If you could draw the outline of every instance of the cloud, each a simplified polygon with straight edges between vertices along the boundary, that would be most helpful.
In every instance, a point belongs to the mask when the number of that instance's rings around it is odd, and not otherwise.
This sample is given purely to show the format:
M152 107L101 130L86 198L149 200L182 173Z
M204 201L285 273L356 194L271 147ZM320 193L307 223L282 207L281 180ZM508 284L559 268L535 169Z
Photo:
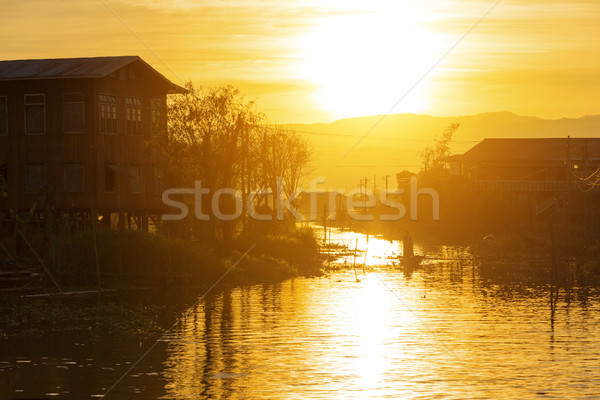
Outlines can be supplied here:
M318 119L324 115L311 100L311 92L319 89L300 80L296 70L302 56L297 47L297 39L317 25L326 23L331 16L361 15L376 10L389 13L393 22L396 1L274 0L251 1L247 0L106 0L116 13L151 47L152 52L98 0L21 0L4 3L0 19L0 35L3 59L138 54L171 79L178 80L153 53L158 54L184 80L192 79L202 85L234 81L243 84L250 97L260 97L266 100L278 118L298 120L294 115L305 119L311 111ZM437 91L431 101L431 113L446 114L445 110L468 113L510 108L515 103L515 111L553 116L574 115L576 106L589 113L592 106L597 107L597 72L600 68L600 3L596 1L530 0L504 0L444 61L432 76ZM421 26L431 32L440 33L454 43L494 3L490 1L440 0L423 3ZM522 98L512 102L505 89ZM547 98L560 99L551 103Z

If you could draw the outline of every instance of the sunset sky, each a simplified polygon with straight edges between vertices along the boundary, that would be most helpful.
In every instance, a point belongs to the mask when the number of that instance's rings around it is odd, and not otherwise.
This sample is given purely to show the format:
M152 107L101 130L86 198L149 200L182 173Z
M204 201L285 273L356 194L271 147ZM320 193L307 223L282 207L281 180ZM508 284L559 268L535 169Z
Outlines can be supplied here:
M242 0L205 1L197 0L110 0L106 2L113 12L100 0L20 0L3 2L0 20L1 59L50 58L113 55L139 55L175 82L191 80L200 85L233 84L258 102L259 108L277 122L327 122L344 117L407 112L444 116L471 114L490 111L506 111L548 118L573 117L600 113L600 7L599 1L502 0L463 40L459 41L494 5L496 1L426 1ZM406 92L440 60L439 64L405 97Z

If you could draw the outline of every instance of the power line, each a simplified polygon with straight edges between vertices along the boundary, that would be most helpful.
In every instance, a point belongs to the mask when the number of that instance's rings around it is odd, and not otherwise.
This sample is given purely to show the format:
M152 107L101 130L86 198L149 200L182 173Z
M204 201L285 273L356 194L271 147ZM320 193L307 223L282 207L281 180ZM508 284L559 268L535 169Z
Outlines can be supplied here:
M254 127L260 127L264 129L279 131L308 134L313 135L324 136L341 137L345 137L353 139L356 139L360 136L346 133L337 133L317 131L300 130L289 128L274 126L265 125L263 126L258 125L254 125ZM431 144L433 140L422 139L400 138L385 136L368 136L372 139L395 141L400 142L423 143ZM452 143L460 144L464 144L479 143L481 140L453 140Z

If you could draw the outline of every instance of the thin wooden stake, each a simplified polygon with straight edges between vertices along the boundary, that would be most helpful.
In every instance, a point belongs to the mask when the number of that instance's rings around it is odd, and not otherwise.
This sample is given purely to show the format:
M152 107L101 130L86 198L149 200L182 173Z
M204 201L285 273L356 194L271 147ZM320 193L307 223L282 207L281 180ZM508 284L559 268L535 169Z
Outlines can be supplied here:
M355 266L356 256L357 250L358 238L356 238L355 245L354 255L353 264L353 268L355 273L355 277L357 282L359 281L357 274L356 268Z
M363 274L366 275L365 269L367 256L368 250L369 235L367 234L366 240L366 244L364 260L363 265Z
M41 258L39 256L35 250L27 239L21 231L18 231L19 234L23 239L28 247L32 252L42 266L45 271L61 294L62 293L64 292L52 275Z
M98 290L101 291L100 272L100 267L99 260L97 243L96 226L96 222L97 218L96 213L94 209L91 209L91 216L93 244L94 250L95 262L96 266L97 278Z

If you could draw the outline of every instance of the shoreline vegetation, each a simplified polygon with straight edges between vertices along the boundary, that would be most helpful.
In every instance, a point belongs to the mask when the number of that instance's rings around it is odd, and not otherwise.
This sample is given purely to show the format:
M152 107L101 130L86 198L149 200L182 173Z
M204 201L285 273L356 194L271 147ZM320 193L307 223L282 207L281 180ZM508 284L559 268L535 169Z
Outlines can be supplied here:
M101 287L105 293L67 296L29 297L2 295L0 306L0 340L18 335L35 336L64 331L75 331L93 338L106 335L122 335L145 338L154 336L171 323L173 314L181 311L181 307L188 306L225 274L226 278L216 288L275 283L299 276L319 276L325 272L321 250L333 251L333 263L336 253L353 252L333 241L325 245L317 241L314 231L324 227L303 227L286 234L243 233L232 239L230 251L226 251L201 241L187 241L145 231L100 229L97 233L98 262L101 267ZM484 243L474 234L463 237L426 236L433 228L427 224L389 224L387 230L375 228L366 224L356 224L351 228L357 232L379 235L388 240L399 240L404 230L410 230L419 242L430 244L450 243L467 246L477 264L477 271L482 278L491 282L515 282L565 288L600 285L600 239L585 236L585 230L566 241L553 242L548 229L541 229L526 237L515 231L498 232L492 243ZM43 255L45 259L55 258L51 268L63 290L98 290L98 284L92 232L84 231L63 235L54 241L54 248ZM40 234L32 236L32 242L39 245L48 241ZM556 266L553 273L553 256Z
M66 331L77 331L92 337L104 335L131 335L142 338L150 337L164 328L158 321L170 321L173 317L165 315L167 307L174 313L173 304L191 304L218 281L217 288L278 282L297 276L319 276L322 272L318 245L311 228L299 228L290 233L280 234L244 233L232 239L231 251L225 252L203 242L189 242L139 230L99 230L96 237L102 292L92 293L98 290L96 264L92 233L87 231L64 235L54 242L52 253L54 260L50 270L63 291L93 291L87 294L64 296L54 295L39 297L28 297L12 294L0 295L0 339L22 335L40 336L47 333ZM31 242L38 243L46 242L40 235L34 235ZM59 293L47 281L48 293Z

